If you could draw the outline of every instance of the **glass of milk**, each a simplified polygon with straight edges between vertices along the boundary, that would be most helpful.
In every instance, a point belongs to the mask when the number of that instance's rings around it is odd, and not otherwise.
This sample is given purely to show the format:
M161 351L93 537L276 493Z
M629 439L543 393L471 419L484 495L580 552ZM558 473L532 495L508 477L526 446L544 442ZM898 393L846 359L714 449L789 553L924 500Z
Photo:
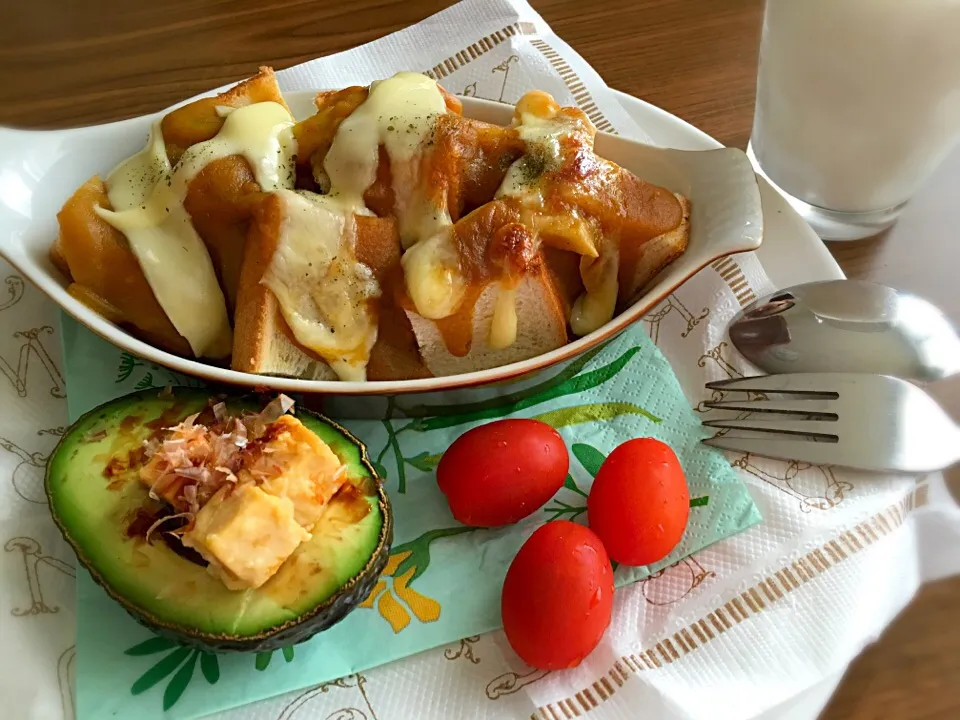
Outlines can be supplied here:
M761 44L755 118L748 153L760 173L778 187L824 240L850 240L871 236L891 225L914 193L960 139L960 0L767 0Z

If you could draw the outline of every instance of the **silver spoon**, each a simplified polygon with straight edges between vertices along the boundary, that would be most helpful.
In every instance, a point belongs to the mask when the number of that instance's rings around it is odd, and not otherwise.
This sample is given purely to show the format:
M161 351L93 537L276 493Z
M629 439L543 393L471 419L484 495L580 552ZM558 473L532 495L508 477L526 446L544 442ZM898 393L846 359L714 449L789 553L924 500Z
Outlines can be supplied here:
M835 280L794 286L755 301L734 318L729 330L732 343L748 360L767 373L851 372L884 374L924 382L938 380L960 372L960 339L950 321L935 306L915 295L877 284L858 280Z

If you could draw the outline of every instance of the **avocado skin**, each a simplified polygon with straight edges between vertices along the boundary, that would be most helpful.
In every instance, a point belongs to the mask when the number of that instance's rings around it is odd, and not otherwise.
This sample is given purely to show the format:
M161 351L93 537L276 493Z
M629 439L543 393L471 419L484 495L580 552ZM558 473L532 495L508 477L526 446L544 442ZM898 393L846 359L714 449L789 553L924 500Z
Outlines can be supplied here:
M326 600L298 618L254 635L242 636L206 633L171 624L133 606L107 583L86 556L84 551L54 510L55 504L51 492L50 474L53 461L70 435L69 428L49 456L44 479L45 492L53 520L64 539L72 547L79 563L96 583L136 621L156 634L181 644L217 653L240 652L267 652L304 642L339 622L369 596L387 564L393 539L393 512L382 482L372 465L365 445L344 427L321 414L308 409L298 403L297 416L308 415L335 429L360 449L360 462L370 474L376 489L378 507L383 520L376 547L363 569ZM253 400L263 407L262 396L205 391L183 386L169 388L175 396L191 394L212 397L231 395L239 401ZM109 405L122 401L132 402L157 393L156 388L128 394L92 409L76 420L75 425Z

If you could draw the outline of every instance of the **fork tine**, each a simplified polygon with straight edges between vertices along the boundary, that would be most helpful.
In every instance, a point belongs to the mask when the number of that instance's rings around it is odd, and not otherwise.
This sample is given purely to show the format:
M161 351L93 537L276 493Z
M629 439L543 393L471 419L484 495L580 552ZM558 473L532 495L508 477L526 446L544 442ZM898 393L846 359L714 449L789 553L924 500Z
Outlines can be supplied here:
M708 420L701 423L707 427L754 431L768 433L777 433L808 436L812 436L837 441L838 424L834 421L820 421L810 420L786 421L759 419L732 419L728 420Z
M825 398L838 398L838 393L830 390L823 375L818 373L795 373L789 374L757 376L714 381L705 384L707 389L772 393L794 394Z
M799 457L812 464L827 465L843 465L845 462L837 443L811 442L806 440L746 438L722 436L704 439L702 443L721 449L784 460L794 460Z
M812 398L804 400L776 401L760 400L734 400L726 401L704 402L703 406L707 408L736 411L790 414L824 417L829 417L836 420L838 416L832 411L834 404L832 400Z

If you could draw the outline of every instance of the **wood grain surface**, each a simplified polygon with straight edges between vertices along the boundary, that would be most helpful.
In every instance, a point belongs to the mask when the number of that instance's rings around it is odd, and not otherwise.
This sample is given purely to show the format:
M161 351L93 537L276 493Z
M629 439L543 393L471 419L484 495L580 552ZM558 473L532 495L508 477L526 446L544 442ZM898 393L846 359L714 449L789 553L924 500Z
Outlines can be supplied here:
M185 97L252 74L260 63L280 68L361 44L416 22L452 3L441 0L356 0L336 3L319 0L181 0L64 2L58 0L0 3L0 124L40 128L62 127L120 119L155 111ZM614 87L653 103L693 123L730 146L745 147L751 130L762 0L532 0L537 11ZM828 720L890 718L901 720L960 717L960 624L955 623L960 602L960 577L924 588L903 615L854 663L823 716ZM847 274L914 290L937 302L955 320L960 322L960 293L957 289L960 245L955 236L960 225L960 158L959 154L926 186L895 230L874 240L830 247ZM937 386L935 394L960 417L960 381Z

